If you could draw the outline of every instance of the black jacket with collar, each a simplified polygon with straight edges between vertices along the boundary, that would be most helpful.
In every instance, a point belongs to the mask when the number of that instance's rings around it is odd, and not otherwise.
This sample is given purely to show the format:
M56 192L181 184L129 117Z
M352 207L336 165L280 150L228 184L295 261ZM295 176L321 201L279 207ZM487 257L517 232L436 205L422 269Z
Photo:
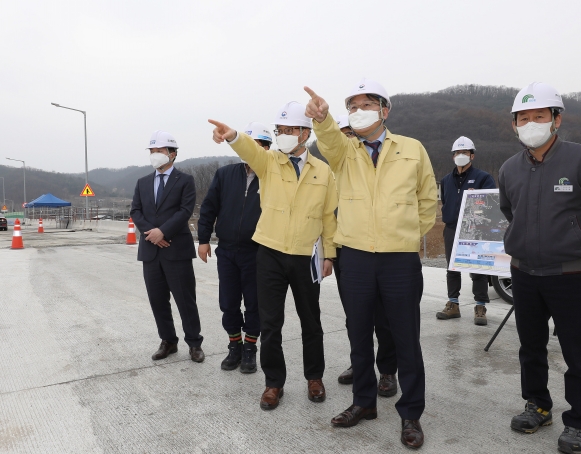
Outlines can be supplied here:
M139 239L138 260L143 261L152 261L158 253L168 260L184 260L191 259L196 257L193 239L188 223L194 209L196 197L196 190L193 176L183 173L174 167L165 185L160 204L156 208L154 189L155 172L139 179L137 182L131 208L131 217L141 234ZM145 240L145 232L158 227L163 233L166 240L171 242L169 247L161 248Z
M464 173L458 174L457 167L450 173L445 176L441 181L442 220L449 228L456 228L458 221L461 203L464 191L470 189L495 189L496 185L492 176L486 172L476 168L472 164Z
M244 163L223 166L217 170L207 194L201 206L198 224L198 235L200 244L208 244L215 226L216 235L219 239L220 248L231 250L257 250L259 244L252 240L261 212L258 176L255 176L247 189L247 174Z
M509 158L500 168L499 179L500 208L510 224L505 233L504 242L506 253L512 256L512 264L523 271L536 276L556 275L581 272L581 144L563 141L558 137L541 163L532 162L526 149Z

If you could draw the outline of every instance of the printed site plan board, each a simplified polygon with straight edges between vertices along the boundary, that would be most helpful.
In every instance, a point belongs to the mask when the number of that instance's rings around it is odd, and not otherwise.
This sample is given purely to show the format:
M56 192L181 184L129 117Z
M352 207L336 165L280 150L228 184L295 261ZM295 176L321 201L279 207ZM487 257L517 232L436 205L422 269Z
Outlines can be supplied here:
M485 189L481 190L464 190L460 211L459 222L456 229L455 238L449 265L449 270L463 272L510 277L510 256L505 253L503 240L505 232L509 224L500 210L499 195L498 189Z

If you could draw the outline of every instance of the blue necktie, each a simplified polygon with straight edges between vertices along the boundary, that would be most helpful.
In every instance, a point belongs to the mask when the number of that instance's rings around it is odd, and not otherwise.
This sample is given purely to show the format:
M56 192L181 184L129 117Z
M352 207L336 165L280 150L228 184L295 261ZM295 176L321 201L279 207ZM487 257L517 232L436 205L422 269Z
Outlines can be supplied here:
M375 168L376 167L379 153L379 147L381 146L381 142L380 141L376 141L372 142L364 141L363 143L367 146L371 147L373 150L371 157L371 158Z
M290 159L292 163L296 173L298 180L300 177L300 170L298 166L298 164L301 160L301 158L299 157L290 157Z
M164 182L164 174L159 174L158 177L160 178L156 197L156 207L159 207L161 200L164 188L165 183Z

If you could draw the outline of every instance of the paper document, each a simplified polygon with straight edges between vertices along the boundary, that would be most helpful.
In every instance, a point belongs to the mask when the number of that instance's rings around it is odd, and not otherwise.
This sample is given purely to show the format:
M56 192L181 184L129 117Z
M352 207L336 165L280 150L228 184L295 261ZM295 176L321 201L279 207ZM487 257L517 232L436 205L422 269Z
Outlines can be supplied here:
M323 279L323 275L324 253L323 246L321 237L315 242L311 258L311 274L314 284L315 282L320 283Z

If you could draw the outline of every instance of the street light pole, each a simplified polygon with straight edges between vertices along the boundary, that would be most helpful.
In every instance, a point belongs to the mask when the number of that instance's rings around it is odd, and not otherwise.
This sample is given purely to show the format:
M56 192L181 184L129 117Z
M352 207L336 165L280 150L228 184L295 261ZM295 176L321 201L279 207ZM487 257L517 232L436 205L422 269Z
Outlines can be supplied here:
M4 208L6 200L5 197L4 179L4 178L5 177L0 177L2 180L3 197L3 203L2 205Z
M56 103L51 103L53 106L70 110L76 111L82 113L84 117L84 125L85 147L85 168L86 184L88 184L88 167L87 144L87 136L86 115L86 111L81 110L68 107L62 106ZM88 197L85 197L85 219L87 219L89 206Z
M25 201L27 200L26 196L26 192L25 173L25 161L23 160L15 159L6 157L7 160L12 160L20 162L24 163L23 164L23 171L24 189L24 204L28 203ZM25 222L24 219L24 205L23 208L23 222Z

